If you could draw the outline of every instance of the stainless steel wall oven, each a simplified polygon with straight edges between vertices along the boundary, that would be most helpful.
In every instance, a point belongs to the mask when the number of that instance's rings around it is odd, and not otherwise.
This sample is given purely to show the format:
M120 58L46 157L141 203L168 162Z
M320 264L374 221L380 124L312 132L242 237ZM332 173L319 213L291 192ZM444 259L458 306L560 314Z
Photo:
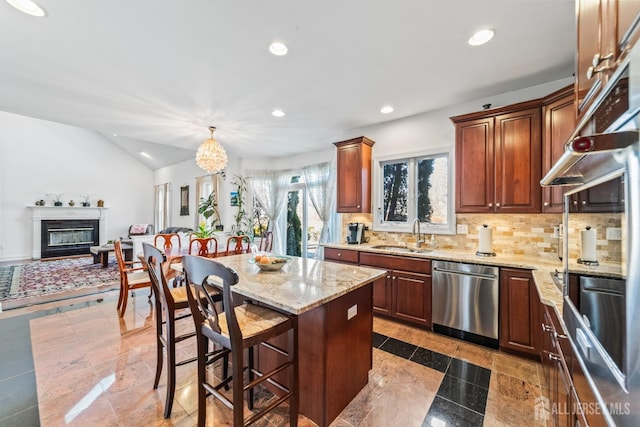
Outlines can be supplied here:
M572 292L567 285L564 289L563 318L576 358L609 424L623 426L640 426L640 131L640 46L636 46L613 76L600 96L586 114L568 143L564 154L542 181L542 185L566 185L563 219L563 256L565 284L576 283L579 288Z

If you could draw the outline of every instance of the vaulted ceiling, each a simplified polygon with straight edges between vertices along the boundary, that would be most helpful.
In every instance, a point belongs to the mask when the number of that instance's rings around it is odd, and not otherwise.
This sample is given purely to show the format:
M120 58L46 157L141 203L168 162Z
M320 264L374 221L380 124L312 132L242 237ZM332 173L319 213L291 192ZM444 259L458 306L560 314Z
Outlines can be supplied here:
M208 125L217 126L216 137L232 156L283 156L327 147L346 130L378 123L572 76L575 56L575 3L567 0L339 0L317 1L283 0L185 0L181 1L153 0L68 1L38 0L48 16L37 19L15 10L5 2L0 2L0 110L97 130L134 155L146 150L153 159L140 159L155 168L193 157L195 149L208 135ZM466 41L474 31L487 27L496 30L494 39L484 46L472 47ZM267 48L272 41L285 42L290 52L285 56L273 56ZM380 114L383 105L395 107L391 114ZM279 108L287 114L279 119L270 113Z

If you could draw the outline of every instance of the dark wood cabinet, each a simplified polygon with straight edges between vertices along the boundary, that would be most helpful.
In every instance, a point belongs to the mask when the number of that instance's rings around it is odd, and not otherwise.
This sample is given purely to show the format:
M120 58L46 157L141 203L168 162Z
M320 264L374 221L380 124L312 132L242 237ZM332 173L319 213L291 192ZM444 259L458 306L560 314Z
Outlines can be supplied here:
M536 287L530 271L504 268L500 272L500 323L499 344L501 349L534 358L539 358L540 334L538 327L539 321L539 307L540 303Z
M539 183L541 176L541 101L537 100L497 109L464 115L450 118L456 125L456 212L461 213L533 213L540 212L541 200L541 188Z
M372 147L375 142L363 136L352 139L335 143L337 150L337 213L371 213L371 180L372 158Z
M359 264L359 252L354 250L347 250L332 248L324 247L324 260L344 263L351 264Z
M575 212L596 213L621 212L624 202L624 187L622 178L618 178L590 188L575 194L571 196L570 203L570 211Z
M569 86L554 93L545 98L542 109L543 113L542 168L542 176L546 175L551 168L565 151L565 144L575 128L576 124L575 118L574 93L573 86ZM542 213L561 213L563 209L564 197L564 188L560 186L542 188Z
M638 39L640 35L636 18L640 12L640 2L625 0L577 0L577 51L575 92L578 119L581 119L596 97L607 83L610 77Z
M431 261L424 259L360 252L360 265L386 269L387 273L385 280L374 283L373 298L374 312L423 326L431 327Z

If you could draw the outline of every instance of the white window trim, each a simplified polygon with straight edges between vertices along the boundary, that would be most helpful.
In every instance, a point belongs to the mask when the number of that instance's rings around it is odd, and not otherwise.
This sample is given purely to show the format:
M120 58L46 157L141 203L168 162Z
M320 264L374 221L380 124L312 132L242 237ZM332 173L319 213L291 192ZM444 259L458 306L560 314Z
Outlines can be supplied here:
M382 202L383 198L382 177L382 164L391 161L400 161L420 157L440 155L446 155L449 172L447 187L448 198L447 217L447 226L437 225L421 222L421 232L428 234L441 234L452 235L456 234L455 195L455 183L454 146L442 146L440 147L433 147L427 150L398 154L376 157L373 158L372 191L372 202L373 230L380 232L393 232L412 233L413 221L410 220L403 224L397 223L384 223L381 221L382 215ZM413 179L413 171L409 170L410 175L408 179ZM409 195L409 197L415 197L415 195Z

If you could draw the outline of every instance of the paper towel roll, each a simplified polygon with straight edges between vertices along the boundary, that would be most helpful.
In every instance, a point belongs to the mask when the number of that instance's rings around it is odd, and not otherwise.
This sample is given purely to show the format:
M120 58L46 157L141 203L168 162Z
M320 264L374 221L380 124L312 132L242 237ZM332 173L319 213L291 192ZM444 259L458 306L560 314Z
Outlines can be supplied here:
M483 253L488 253L486 254L492 253L492 229L487 226L488 225L483 225L479 230L479 247L478 252Z
M581 230L581 261L590 261L592 262L597 261L596 252L596 230L586 226L586 230Z

